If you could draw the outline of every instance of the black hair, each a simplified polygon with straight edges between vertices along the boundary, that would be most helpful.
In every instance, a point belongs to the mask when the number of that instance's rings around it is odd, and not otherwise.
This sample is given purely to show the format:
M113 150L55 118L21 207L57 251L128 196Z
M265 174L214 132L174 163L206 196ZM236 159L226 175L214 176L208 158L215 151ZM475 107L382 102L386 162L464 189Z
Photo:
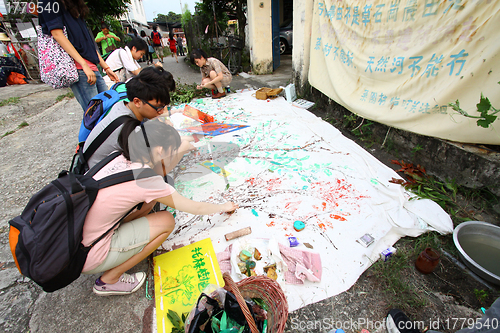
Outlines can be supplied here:
M108 29L109 31L109 25L108 27L107 23L103 22L101 24L101 30L104 29Z
M153 25L152 29L154 30L152 31L157 31L157 27L158 29L157 25Z
M148 50L148 46L146 42L143 39L134 37L127 43L127 47L128 45L129 49L132 49L132 47L135 47L137 51L141 51L142 50L146 51Z
M146 37L146 34L144 30L141 30L140 36L142 37Z
M140 121L134 118L129 118L124 123L122 129L118 138L118 142L122 153L127 160L134 162L146 163L151 162L151 149L161 146L167 152L170 148L172 154L177 151L181 143L181 139L179 133L171 126L157 119L150 120L145 122L141 125ZM146 137L149 145L149 148L146 143Z
M170 92L175 90L175 81L171 73L165 70L161 67L155 67L147 67L141 70L140 73L131 79L126 83L127 97L131 101L136 97L142 100L148 101L155 100L166 105L170 104Z
M80 17L85 18L89 12L89 9L84 0L61 0L61 2L65 8L74 18L78 18Z
M173 39L174 34L171 32L169 34L169 38L172 39Z
M206 52L201 49L194 49L191 53L191 63L194 64L194 60L197 59L201 59L202 57L206 59L208 59L208 54L207 56Z

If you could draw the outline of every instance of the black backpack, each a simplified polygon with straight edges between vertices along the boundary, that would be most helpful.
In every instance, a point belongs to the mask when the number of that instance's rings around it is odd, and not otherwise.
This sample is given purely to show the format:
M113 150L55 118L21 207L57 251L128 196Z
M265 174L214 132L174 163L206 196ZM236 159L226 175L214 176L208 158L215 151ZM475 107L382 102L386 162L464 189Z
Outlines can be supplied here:
M82 246L82 233L86 215L95 200L99 189L134 180L158 175L152 170L147 168L135 170L129 170L108 176L98 181L92 178L99 170L121 154L116 152L104 159L95 166L85 175L79 175L66 171L62 171L57 178L32 197L20 216L9 221L10 226L9 241L14 260L21 274L29 278L42 287L45 292L52 292L68 285L80 276L90 249L111 231L131 212L136 208L140 209L142 203L135 206L108 230L88 247Z

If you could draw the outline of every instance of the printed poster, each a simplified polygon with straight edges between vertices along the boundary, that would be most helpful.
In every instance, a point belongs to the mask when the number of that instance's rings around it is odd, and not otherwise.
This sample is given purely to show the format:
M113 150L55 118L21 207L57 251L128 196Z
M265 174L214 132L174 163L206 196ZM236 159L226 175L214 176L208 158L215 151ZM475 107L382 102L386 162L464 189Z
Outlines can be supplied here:
M222 275L217 260L210 238L207 238L200 241L166 253L158 256L154 257L154 275L155 295L157 322L157 328L159 333L171 333L173 325L167 317L168 309L173 310L181 317L182 313L189 312L196 303L201 293L207 285L211 284L224 286Z

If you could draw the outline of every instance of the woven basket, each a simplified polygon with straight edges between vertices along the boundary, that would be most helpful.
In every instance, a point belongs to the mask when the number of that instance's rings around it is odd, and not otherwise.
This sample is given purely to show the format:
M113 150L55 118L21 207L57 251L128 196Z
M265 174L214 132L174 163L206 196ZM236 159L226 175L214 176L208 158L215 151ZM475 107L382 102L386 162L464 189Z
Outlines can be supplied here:
M268 307L267 313L268 319L267 328L267 332L272 333L281 333L284 331L286 322L288 317L288 304L285 296L280 286L276 281L264 276L254 276L246 278L239 282L235 283L228 273L224 273L223 277L226 284L224 288L234 294L246 318L252 333L259 333L254 320L249 311L244 299L246 297L262 299Z

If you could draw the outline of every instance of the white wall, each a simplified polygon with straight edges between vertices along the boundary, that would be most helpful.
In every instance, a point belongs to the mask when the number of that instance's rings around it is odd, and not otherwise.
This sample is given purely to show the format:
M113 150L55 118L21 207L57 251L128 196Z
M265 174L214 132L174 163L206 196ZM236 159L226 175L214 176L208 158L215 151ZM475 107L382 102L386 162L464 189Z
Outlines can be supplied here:
M311 31L312 25L313 1L307 0L295 0L293 4L293 39L292 60L293 80L298 90L301 90L308 81L308 77L310 58Z
M131 2L128 6L128 15L126 14L122 15L122 17L120 17L120 20L129 20L133 22L139 23L143 25L147 26L147 21L145 12L142 0L131 0Z
M267 74L272 73L273 69L272 46L272 41L271 0L247 0L248 12L248 43L250 50L250 59L252 66L252 72L255 74Z

